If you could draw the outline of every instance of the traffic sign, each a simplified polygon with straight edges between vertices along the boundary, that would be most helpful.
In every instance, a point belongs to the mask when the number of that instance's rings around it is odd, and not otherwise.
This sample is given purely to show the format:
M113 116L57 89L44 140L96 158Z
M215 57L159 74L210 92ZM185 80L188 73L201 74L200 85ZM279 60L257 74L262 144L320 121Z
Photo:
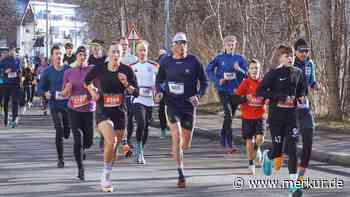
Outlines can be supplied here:
M130 30L127 37L128 40L141 40L141 36L138 31L137 31L135 26L133 25Z

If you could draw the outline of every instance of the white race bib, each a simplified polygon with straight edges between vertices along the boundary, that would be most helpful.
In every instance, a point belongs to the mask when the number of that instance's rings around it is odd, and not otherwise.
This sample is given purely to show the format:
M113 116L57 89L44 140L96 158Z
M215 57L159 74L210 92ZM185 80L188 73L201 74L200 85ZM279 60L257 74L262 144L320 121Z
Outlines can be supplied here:
M309 107L309 102L307 98L306 98L301 101L298 100L297 105L298 108L301 109L309 109L310 105Z
M13 79L11 78L16 78L17 76L17 72L12 72L8 73L8 78Z
M182 83L169 82L168 84L170 93L172 93L176 95L180 95L184 94L184 84Z
M147 87L141 87L139 88L140 92L140 96L147 97L152 97L153 96L153 92L151 88Z
M311 75L311 68L309 67L305 67L305 73L307 76Z
M67 100L68 98L69 97L65 97L63 96L61 91L56 91L55 94L55 99L58 100Z
M227 80L232 80L236 79L236 73L234 72L229 72L231 73L225 72L224 75L224 79Z

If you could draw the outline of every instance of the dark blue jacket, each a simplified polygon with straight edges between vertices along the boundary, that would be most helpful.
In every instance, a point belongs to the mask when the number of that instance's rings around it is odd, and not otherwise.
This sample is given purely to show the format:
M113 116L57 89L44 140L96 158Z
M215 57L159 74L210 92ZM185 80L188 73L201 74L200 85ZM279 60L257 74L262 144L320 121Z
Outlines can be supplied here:
M52 66L50 65L43 73L41 76L38 87L38 93L39 95L43 95L46 93L45 92L49 91L51 95L51 99L49 101L49 107L52 108L66 108L67 106L67 100L56 100L56 92L58 91L62 91L63 81L64 72L70 68L66 65L63 65L61 70L57 70Z
M306 80L308 87L314 88L314 87L316 84L317 83L315 74L316 72L315 65L313 61L309 58L308 58L304 61L302 61L297 58L296 58L294 63L294 67L295 66L302 70L304 75L304 79Z
M193 96L197 95L202 97L206 92L208 85L208 81L202 65L195 56L191 55L187 55L187 57L183 59L175 59L171 56L166 56L160 60L160 67L157 76L156 84L157 90L163 92L165 95L165 102L168 104L181 107L185 102L185 105L189 103L188 99ZM183 94L175 94L169 89L173 84L182 84L184 88Z
M206 69L206 72L208 76L214 83L215 87L218 92L225 92L229 94L230 95L234 95L234 91L238 88L240 84L247 75L248 66L245 60L241 55L237 54L235 54L221 53L212 60L208 65ZM234 79L226 81L223 85L220 85L220 79L223 79L225 73L231 73L235 75ZM241 69L238 71L234 69L234 64L236 64L237 62Z
M8 85L20 85L21 68L21 64L19 58L7 57L0 62L0 77L4 77L1 79L3 80L3 84ZM10 68L11 70L10 74L5 74L5 70ZM14 76L16 77L10 77L10 75Z

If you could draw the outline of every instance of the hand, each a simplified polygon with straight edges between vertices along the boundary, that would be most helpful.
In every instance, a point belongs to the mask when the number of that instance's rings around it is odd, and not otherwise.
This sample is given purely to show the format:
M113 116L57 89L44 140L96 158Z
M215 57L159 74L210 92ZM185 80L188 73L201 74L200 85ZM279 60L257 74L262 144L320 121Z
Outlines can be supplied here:
M156 103L160 103L160 102L163 97L163 93L160 92L156 94L154 99Z
M135 90L136 89L132 86L130 84L127 88L127 90L129 94L133 94L133 93Z
M4 73L7 74L11 72L12 71L11 68L9 68L5 70Z
M224 79L220 79L219 83L221 84L219 85L223 85L225 82L226 84L226 80Z
M127 76L126 75L122 73L118 73L118 78L120 82L125 86L123 87L127 87L128 85Z
M234 64L234 68L237 72L238 71L241 69L238 63L236 63Z
M249 94L249 95L246 96L246 97L249 103L250 102L253 100L253 96Z
M92 98L92 100L97 101L99 98L98 89L96 88L91 88L89 91L90 94Z
M45 92L45 95L44 95L47 100L50 100L51 99L51 95L49 91Z
M194 107L197 107L199 104L199 97L197 96L193 96L189 98L190 100L190 101Z
M71 93L72 88L72 84L71 83L67 83L65 86L63 92L62 90L62 95L65 97L69 97Z

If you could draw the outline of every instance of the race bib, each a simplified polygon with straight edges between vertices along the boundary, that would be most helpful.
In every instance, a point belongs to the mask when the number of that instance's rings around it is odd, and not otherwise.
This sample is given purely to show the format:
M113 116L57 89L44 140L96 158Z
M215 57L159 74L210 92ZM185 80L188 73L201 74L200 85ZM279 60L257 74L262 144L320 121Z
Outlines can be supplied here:
M301 109L309 109L310 105L309 107L309 102L307 98L303 98L305 99L298 100L297 105L298 108Z
M87 95L80 95L76 96L71 96L70 99L71 106L74 108L77 108L88 105L89 103L89 101Z
M104 102L104 107L117 107L121 105L122 105L123 101L123 97L124 98L122 94L107 94L103 96Z
M153 96L153 92L152 88L148 87L141 87L139 88L140 94L140 96L147 97L151 97Z
M180 95L184 94L184 84L182 83L169 82L168 84L170 93L172 93L176 95Z
M282 102L284 101L279 101L277 104L278 107L283 108L295 108L296 106L295 101L295 97L289 97L285 100L287 101Z
M17 72L12 72L8 73L8 78L13 79L11 78L16 78L17 76Z
M264 105L264 101L263 97L253 97L249 102L248 100L248 105L252 107L263 107Z
M227 80L232 80L236 79L236 73L234 72L228 72L230 73L226 72L224 74L224 79Z
M56 91L55 94L55 99L58 100L67 100L68 98L69 97L65 97L63 96L61 91Z

